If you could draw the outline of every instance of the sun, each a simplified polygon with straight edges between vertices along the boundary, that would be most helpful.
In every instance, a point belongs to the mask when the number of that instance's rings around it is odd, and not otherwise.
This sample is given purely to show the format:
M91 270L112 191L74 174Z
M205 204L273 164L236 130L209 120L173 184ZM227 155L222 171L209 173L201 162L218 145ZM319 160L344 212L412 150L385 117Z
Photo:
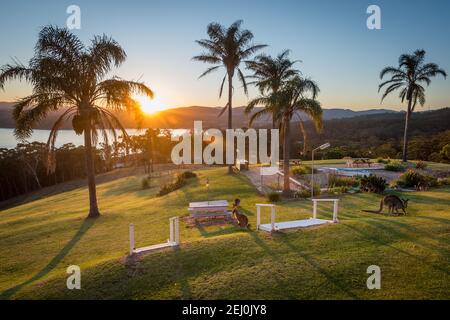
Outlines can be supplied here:
M159 97L156 97L153 99L148 98L150 97L139 95L135 96L134 95L134 99L140 103L142 111L148 115L152 115L164 110L168 109L167 108L166 104L159 99Z

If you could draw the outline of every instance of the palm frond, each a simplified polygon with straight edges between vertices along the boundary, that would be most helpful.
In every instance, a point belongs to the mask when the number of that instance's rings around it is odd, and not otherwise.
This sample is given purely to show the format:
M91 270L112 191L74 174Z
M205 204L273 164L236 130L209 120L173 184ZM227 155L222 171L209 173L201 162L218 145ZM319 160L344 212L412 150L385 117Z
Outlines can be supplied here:
M199 78L201 78L215 71L222 66L213 66L215 67L211 67L209 68L198 77Z
M243 87L244 91L245 94L248 95L248 91L247 84L245 78L245 77L240 69L240 68L237 69L238 73L238 76L241 83Z

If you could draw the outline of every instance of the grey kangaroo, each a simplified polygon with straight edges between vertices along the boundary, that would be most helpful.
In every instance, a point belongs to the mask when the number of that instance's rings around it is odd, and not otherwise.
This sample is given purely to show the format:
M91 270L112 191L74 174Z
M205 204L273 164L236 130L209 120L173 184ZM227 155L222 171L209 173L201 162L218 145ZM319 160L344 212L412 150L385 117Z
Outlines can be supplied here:
M240 203L240 199L235 199L234 203L233 204L233 208L232 213L235 219L237 220L238 224L240 227L250 229L250 224L248 223L248 219L246 215L239 213L239 211L237 209Z
M380 202L380 207L378 211L367 210L363 210L364 212L377 213L381 213L384 205L388 207L389 214L398 214L398 210L401 209L405 215L407 214L406 210L408 203L408 199L402 199L399 197L395 195L386 195Z

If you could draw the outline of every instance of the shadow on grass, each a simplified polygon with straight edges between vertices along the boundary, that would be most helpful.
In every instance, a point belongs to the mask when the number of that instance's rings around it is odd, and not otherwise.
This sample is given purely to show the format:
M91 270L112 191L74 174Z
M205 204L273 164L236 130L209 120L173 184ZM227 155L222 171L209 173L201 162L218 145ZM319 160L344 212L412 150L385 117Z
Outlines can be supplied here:
M190 286L188 282L186 273L184 271L183 258L180 253L180 249L179 248L175 248L175 253L174 253L176 261L177 261L176 274L180 284L182 293L182 298L186 300L191 299L193 298Z
M414 218L419 219L423 219L430 220L434 222L443 223L449 225L450 225L450 219L436 217L424 216L417 216Z
M271 258L274 263L278 262L282 261L281 260L278 254L275 250L273 250L261 239L257 233L258 232L251 232L250 234L253 238L256 244L260 247L266 252L267 256ZM279 287L283 288L284 286L285 288L285 283L282 282L280 278L276 273L272 273L272 276L275 280ZM292 300L296 298L292 296L291 296L287 296L287 299L291 299Z
M45 276L53 270L70 251L77 243L82 237L92 226L95 222L95 219L85 219L76 233L73 237L47 265L40 271L31 278L22 283L15 286L6 290L0 294L0 299L8 299L18 291L25 286L30 284L40 279Z
M429 238L435 241L444 243L444 244L448 245L450 244L450 240L448 239L442 238L438 238L435 234L421 230L418 228L408 224L395 220L383 220L387 223L392 224L399 227L411 232L417 235L421 235L425 237ZM421 243L417 241L417 239L405 234L405 236L409 237L408 239L412 241L416 241L420 244ZM443 255L448 255L450 252L447 250L443 250ZM439 250L439 247L436 247L436 250ZM449 223L450 221L446 222Z
M322 275L331 283L336 287L353 299L361 299L357 295L346 288L346 284L341 281L338 277L333 276L331 272L320 266L318 262L314 261L314 259L309 255L302 251L302 248L297 247L289 240L289 236L283 233L280 238L284 244L292 250L297 254L311 266L315 270Z
M208 232L203 225L196 225L197 228L203 237L208 238L219 236L232 234L240 231L238 228L232 225L227 225L227 227L226 228L222 228L218 230ZM213 226L219 226L217 225L210 225Z
M401 223L397 221L392 220L388 220L380 221L371 220L365 222L383 232L386 232L392 237L399 240L404 240L409 241L428 250L432 251L445 257L449 255L449 251L445 249L418 239L418 237L413 237L410 235L399 230L401 227L405 228L411 232L416 235L422 234L422 236L426 236L431 239L436 240L435 238L425 234L416 228ZM448 272L443 269L436 267L438 269L448 274ZM392 226L388 226L389 223Z
M412 254L406 251L396 247L390 243L396 240L400 240L400 238L396 238L391 241L381 239L380 236L375 236L366 231L366 232L348 224L341 224L350 229L364 237L364 238L373 242L379 245L382 245L390 248L400 253L410 257L418 261L423 262L423 257ZM431 267L448 275L449 271L439 266L433 265L435 264L430 264ZM379 229L381 224L374 222L371 223L366 221L366 224L375 228ZM386 232L385 228L383 226L382 231ZM406 240L411 241L411 239L403 239ZM397 237L401 235L396 234Z

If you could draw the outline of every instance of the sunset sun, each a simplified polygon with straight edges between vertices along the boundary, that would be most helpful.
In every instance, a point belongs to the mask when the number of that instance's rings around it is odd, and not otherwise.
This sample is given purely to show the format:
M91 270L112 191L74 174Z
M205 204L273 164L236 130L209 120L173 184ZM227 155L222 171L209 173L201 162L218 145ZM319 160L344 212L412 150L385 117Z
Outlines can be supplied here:
M134 99L138 101L140 103L142 110L145 114L152 115L157 113L163 110L167 109L167 108L166 104L158 97L153 98L155 99L150 99L150 98L146 96L139 95L134 97Z

